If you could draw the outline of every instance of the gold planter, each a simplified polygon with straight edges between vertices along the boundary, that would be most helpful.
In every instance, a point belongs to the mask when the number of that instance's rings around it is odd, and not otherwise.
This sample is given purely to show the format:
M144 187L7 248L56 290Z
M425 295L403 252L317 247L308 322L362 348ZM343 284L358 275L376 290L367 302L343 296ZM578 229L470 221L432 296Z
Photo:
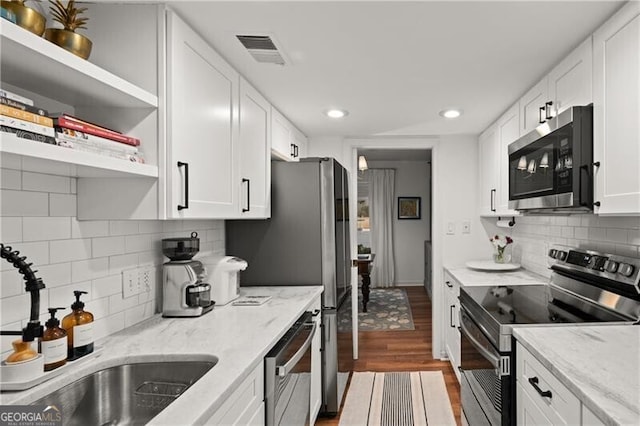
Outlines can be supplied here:
M44 35L45 39L63 48L84 59L86 59L90 56L92 45L91 40L80 34L68 30L53 28L47 28Z
M16 24L41 37L45 29L45 17L35 10L17 2L3 0L0 2L1 6L15 14L16 18Z

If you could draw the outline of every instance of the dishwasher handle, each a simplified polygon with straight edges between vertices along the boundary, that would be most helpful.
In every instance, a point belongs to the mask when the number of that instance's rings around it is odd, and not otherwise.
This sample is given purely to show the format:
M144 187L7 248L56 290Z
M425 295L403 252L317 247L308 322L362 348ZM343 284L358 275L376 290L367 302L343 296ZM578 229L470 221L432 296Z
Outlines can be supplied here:
M312 341L317 329L317 322L313 322L304 324L307 325L312 325L312 328L307 338L303 344L297 352L283 365L276 367L276 372L279 377L284 377L291 372L291 371L297 364L304 355L311 345Z

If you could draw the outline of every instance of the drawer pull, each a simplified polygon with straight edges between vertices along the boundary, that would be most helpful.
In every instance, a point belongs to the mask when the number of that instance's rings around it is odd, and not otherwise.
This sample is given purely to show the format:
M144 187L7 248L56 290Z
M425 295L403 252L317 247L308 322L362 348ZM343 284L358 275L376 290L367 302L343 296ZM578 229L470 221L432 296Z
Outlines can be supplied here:
M542 391L540 387L538 385L539 381L537 377L532 377L528 379L529 382L539 394L540 396L552 399L552 393L550 390L544 391Z

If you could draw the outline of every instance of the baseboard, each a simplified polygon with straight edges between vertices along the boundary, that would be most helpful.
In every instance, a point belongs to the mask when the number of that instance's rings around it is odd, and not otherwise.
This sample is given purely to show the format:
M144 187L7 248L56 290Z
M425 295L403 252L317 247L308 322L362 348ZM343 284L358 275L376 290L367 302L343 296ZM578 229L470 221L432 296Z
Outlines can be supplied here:
M395 286L408 287L423 287L425 283L421 282L397 282L396 281Z

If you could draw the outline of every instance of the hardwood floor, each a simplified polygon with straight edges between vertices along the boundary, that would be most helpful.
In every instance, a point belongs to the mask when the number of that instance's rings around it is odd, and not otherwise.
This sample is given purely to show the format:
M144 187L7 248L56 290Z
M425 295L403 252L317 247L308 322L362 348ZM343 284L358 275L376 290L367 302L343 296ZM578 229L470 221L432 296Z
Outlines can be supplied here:
M401 371L442 371L457 424L460 425L460 388L452 368L449 362L432 358L432 314L431 303L423 287L404 287L407 292L410 302L414 322L415 330L391 331L369 331L359 332L359 359L352 362L352 371L371 371L378 372ZM329 426L339 424L339 415L334 418L319 418L315 425ZM351 339L351 333L340 333L339 339Z

